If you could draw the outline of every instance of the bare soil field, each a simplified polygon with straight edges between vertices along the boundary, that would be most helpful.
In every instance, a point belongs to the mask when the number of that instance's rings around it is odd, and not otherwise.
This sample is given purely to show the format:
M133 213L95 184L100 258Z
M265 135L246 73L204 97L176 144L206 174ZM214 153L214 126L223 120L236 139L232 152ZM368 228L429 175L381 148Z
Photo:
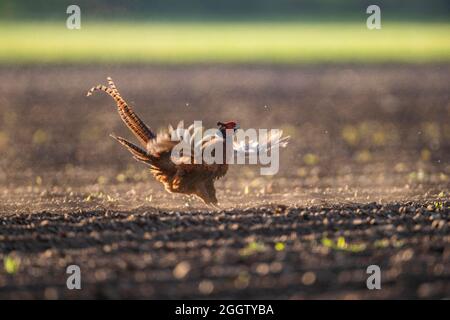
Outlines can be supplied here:
M250 298L273 299L450 298L450 65L234 66L206 65L196 66L32 66L0 67L0 262L0 299L125 298ZM260 176L258 166L233 165L227 176L216 183L220 209L213 209L185 196L168 194L153 179L143 164L137 163L108 135L112 133L130 138L109 97L101 94L86 98L85 93L91 86L104 82L107 76L113 77L122 95L154 130L183 119L188 124L201 119L206 127L214 127L217 121L237 120L243 128L279 128L292 137L289 146L281 151L280 170L276 176ZM82 290L68 290L66 268L70 264L81 266ZM368 265L379 265L382 275L381 290L367 290Z

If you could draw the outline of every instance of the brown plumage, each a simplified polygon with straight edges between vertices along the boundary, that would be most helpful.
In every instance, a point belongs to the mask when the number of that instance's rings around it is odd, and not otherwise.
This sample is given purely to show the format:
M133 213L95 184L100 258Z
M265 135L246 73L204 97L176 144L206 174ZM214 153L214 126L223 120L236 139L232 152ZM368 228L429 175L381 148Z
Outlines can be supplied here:
M171 141L171 135L174 130L171 126L166 130L161 132L156 135L134 112L121 96L111 78L108 78L109 87L98 85L92 88L88 91L87 96L98 90L103 91L110 95L116 102L119 114L121 118L126 125L137 138L142 147L137 146L123 138L113 136L119 143L126 147L136 160L143 162L150 166L150 171L157 180L163 184L166 190L172 193L179 193L197 196L207 204L212 205L217 205L216 191L214 185L215 180L225 175L228 169L228 164L195 164L192 157L182 157L176 160L171 158L172 149L178 144L178 141ZM225 145L225 139L215 137L211 137L206 141L202 142L201 146L202 150L209 145L216 143L222 143ZM218 123L221 129L225 134L225 129L233 129L234 122L225 123Z

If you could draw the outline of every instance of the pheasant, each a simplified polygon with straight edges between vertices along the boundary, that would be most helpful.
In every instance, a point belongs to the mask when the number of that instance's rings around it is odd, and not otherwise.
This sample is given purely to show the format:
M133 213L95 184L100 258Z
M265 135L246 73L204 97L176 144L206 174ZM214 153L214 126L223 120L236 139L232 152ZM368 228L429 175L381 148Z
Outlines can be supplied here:
M107 77L108 86L100 85L93 87L86 93L88 97L96 91L104 91L114 99L117 105L118 113L125 124L135 136L142 148L123 138L111 135L115 139L130 152L135 159L148 165L155 179L162 183L168 192L196 196L206 204L216 207L218 203L214 181L226 175L228 170L227 157L234 152L248 154L256 152L261 147L270 150L267 144L262 146L252 141L247 145L241 143L240 145L234 144L232 152L227 152L225 147L227 140L231 140L235 131L239 129L239 125L235 121L217 122L218 130L217 134L205 136L200 142L201 153L215 144L220 144L224 145L223 161L211 164L203 163L196 163L192 155L182 155L178 158L171 157L172 151L182 138L180 129L184 126L182 120L175 130L170 124L167 129L163 130L156 134L145 124L125 101L120 94L112 79ZM281 137L282 133L270 139L269 143L285 147L289 137ZM188 146L193 150L196 146L194 140L195 134L200 133L192 124L187 131L192 136ZM203 128L199 129L203 132Z

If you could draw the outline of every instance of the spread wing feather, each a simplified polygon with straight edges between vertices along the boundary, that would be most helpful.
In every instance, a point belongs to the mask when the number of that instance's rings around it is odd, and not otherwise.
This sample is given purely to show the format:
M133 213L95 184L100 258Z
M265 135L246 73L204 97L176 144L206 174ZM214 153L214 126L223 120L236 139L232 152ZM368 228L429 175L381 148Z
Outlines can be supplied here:
M285 148L289 142L290 136L283 136L283 130L278 130L272 133L266 138L268 139L263 139L261 143L252 140L248 142L244 141L236 142L233 144L233 148L237 156L242 156L247 157L253 154L256 154L261 152L265 153L275 148Z

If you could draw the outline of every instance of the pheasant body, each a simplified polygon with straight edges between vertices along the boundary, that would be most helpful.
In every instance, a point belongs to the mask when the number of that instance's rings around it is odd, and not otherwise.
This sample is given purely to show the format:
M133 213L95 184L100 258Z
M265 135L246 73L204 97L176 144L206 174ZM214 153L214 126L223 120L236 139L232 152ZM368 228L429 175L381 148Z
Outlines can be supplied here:
M171 193L178 193L197 196L205 203L211 205L217 205L216 189L215 191L214 181L224 176L227 172L228 168L228 164L195 164L190 157L182 157L176 161L171 157L172 149L180 142L172 139L174 129L170 126L156 135L137 115L121 96L111 78L108 77L109 87L101 85L96 86L90 89L87 94L89 96L96 91L104 91L114 99L117 105L117 109L121 118L126 125L136 137L142 146L142 148L121 137L112 136L130 152L136 160L146 163L150 167L150 171L157 180L162 183L167 191ZM219 140L216 138L205 142L204 146L214 143L225 143L225 139ZM183 123L181 121L177 127L181 127ZM194 129L191 125L190 132Z
M261 145L253 141L248 144L243 142L236 144L233 140L233 133L240 127L233 121L224 123L218 122L220 134L216 135L207 135L198 142L194 138L199 132L202 136L203 128L195 128L193 124L188 128L187 133L191 137L188 143L189 153L176 158L172 156L173 150L184 137L180 136L179 129L183 128L183 121L179 123L176 130L171 126L156 134L146 125L120 95L112 79L107 77L109 86L98 85L90 89L86 95L89 96L96 91L104 91L114 99L117 105L118 113L125 124L136 137L141 146L136 145L121 137L112 136L132 154L135 159L148 165L153 176L164 185L165 189L169 192L196 196L206 204L216 206L217 202L216 191L214 184L215 180L225 176L228 170L228 156L237 154L246 156L263 151L267 152L275 146L280 147L286 147L289 137L282 137L281 131L270 137L266 143ZM199 147L201 155L217 146L223 148L223 161L208 163L196 163L194 156ZM230 141L234 148L228 152L227 145Z

